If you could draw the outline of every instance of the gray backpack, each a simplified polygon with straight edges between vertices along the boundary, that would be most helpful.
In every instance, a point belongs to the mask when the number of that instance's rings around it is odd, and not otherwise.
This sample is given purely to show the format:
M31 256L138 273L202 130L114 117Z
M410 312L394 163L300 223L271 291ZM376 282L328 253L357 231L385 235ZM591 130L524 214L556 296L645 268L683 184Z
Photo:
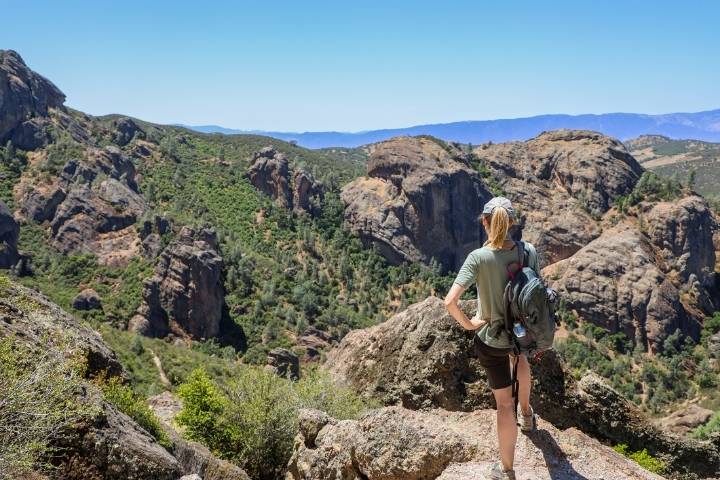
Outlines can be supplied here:
M523 242L516 242L519 260L508 265L508 275L510 279L505 289L504 294L506 312L505 317L505 328L513 344L515 352L527 354L528 358L538 360L542 353L552 348L557 324L555 315L558 297L557 292L546 287L541 277L531 268L527 266L527 253ZM525 335L519 337L514 330L515 323L520 323L525 331Z

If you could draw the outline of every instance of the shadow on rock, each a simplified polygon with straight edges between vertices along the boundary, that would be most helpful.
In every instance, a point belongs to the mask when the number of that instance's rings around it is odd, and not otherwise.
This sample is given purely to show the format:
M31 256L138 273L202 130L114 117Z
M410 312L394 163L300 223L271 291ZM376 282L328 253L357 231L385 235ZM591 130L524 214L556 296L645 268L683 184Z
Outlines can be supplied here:
M540 429L527 436L532 442L542 453L546 463L551 480L589 480L585 476L577 472L573 467L566 455L549 432L544 429Z

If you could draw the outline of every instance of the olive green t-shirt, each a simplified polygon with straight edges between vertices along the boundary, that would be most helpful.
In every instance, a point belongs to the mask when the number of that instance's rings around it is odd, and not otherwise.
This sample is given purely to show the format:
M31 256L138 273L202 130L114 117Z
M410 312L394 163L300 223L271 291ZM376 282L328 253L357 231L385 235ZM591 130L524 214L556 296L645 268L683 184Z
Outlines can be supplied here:
M474 281L477 289L477 317L488 322L478 330L477 335L482 342L492 347L499 348L507 348L511 347L510 339L504 329L504 290L509 279L507 271L507 267L510 263L517 262L518 256L516 246L509 250L495 249L485 246L471 252L468 256L460 269L454 282L467 289ZM528 266L537 272L537 252L532 244L524 242L525 248L528 254Z

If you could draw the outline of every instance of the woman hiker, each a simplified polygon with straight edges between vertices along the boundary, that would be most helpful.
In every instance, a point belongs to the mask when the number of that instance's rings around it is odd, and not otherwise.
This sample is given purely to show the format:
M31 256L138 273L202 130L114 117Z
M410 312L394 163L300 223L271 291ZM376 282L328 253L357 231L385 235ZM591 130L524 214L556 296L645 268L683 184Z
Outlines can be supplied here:
M517 437L517 415L512 394L511 359L513 350L510 338L505 329L504 289L509 280L507 267L518 259L518 244L508 237L508 231L515 221L515 215L511 202L505 197L495 197L485 205L481 217L488 239L482 247L471 252L466 259L445 299L446 309L462 327L468 330L478 330L474 338L479 361L486 371L488 382L495 398L497 409L497 425L500 459L492 468L490 478L494 480L516 480L513 468L515 447ZM520 429L526 433L534 430L536 421L530 402L531 376L529 363L525 355L520 355L517 367L517 377L519 384L518 400L521 412ZM458 301L463 293L474 281L476 285L478 302L477 314L471 321L458 306ZM527 265L537 272L537 252L531 244L523 242L527 256Z

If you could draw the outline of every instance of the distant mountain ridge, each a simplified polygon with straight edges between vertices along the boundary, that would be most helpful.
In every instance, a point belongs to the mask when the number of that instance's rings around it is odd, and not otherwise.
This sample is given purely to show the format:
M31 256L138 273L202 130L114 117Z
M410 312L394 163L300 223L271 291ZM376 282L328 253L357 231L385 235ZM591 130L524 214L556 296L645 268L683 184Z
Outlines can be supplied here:
M441 124L431 124L392 129L384 129L356 132L298 132L244 131L213 125L191 126L185 127L205 133L240 134L255 134L264 135L287 141L293 141L306 148L345 147L355 147L388 139L395 136L408 135L430 135L449 141L478 144L488 142L501 142L530 139L545 131L565 128L570 129L593 130L623 140L649 134L662 135L675 139L694 139L713 142L720 142L720 109L691 113L676 113L652 115L629 113L590 114L578 115L552 114L523 118L456 122Z

